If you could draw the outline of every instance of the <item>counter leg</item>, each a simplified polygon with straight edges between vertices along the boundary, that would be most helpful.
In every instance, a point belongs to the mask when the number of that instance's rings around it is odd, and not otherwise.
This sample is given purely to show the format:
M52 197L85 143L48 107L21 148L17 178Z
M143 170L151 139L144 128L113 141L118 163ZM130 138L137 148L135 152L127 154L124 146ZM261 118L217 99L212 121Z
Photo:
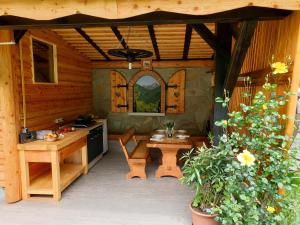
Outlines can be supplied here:
M81 148L82 160L82 165L84 169L84 174L87 174L88 172L88 164L87 149L87 145L86 145Z
M54 200L58 201L61 199L60 176L60 167L59 156L57 151L52 151L51 154L51 160L52 176L53 192L53 196Z
M19 152L20 156L20 167L21 173L22 191L22 198L25 200L29 198L31 196L28 193L28 189L30 184L29 179L29 167L28 163L25 158L25 153L23 150Z

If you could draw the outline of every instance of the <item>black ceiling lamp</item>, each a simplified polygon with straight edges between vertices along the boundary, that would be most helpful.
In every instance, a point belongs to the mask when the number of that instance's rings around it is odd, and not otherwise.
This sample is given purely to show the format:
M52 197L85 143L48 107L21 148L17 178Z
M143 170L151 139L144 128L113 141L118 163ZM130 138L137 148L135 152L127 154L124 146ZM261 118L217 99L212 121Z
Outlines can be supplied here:
M115 49L112 49L108 50L108 54L112 56L123 58L125 58L129 63L129 69L132 69L132 62L136 61L138 59L151 57L154 54L151 52L146 50L140 49L132 49L130 48L126 45L127 48L119 48L123 41L124 41L124 37L123 36L121 40L119 40L119 47ZM128 27L127 40L128 42L131 29L131 27Z

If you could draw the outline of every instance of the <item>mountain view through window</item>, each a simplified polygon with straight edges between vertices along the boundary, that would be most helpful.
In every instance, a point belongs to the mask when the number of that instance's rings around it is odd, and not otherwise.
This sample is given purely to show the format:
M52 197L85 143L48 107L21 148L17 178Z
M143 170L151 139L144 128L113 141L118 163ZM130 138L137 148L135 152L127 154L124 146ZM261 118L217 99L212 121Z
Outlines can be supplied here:
M147 75L142 77L138 80L134 86L134 112L140 112L159 113L160 111L161 89L160 83L154 78L151 76L147 76Z

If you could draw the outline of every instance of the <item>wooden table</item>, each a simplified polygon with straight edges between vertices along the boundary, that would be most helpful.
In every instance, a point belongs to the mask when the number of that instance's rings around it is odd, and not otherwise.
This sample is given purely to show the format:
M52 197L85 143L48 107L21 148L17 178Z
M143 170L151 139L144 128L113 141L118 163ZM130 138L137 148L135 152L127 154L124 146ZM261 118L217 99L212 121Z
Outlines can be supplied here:
M171 176L175 177L180 178L182 177L182 173L180 168L177 164L177 152L181 149L191 149L192 147L192 143L189 138L184 140L183 140L176 138L176 133L173 138L169 139L170 138L165 138L160 141L150 141L147 143L147 147L152 148L158 148L161 150L162 154L162 165L160 165L156 172L156 177L159 178L163 176Z
M18 144L18 146L20 157L20 162L22 186L22 198L27 199L31 197L47 195L52 195L54 200L58 201L61 197L61 192L68 186L78 177L82 174L86 174L88 172L87 153L87 141L88 130L84 129L82 130L78 130L74 132L66 133L64 139L54 142L48 142L41 140L36 141L24 144ZM40 163L43 167L38 168L33 175L31 166ZM48 169L47 164L51 165Z

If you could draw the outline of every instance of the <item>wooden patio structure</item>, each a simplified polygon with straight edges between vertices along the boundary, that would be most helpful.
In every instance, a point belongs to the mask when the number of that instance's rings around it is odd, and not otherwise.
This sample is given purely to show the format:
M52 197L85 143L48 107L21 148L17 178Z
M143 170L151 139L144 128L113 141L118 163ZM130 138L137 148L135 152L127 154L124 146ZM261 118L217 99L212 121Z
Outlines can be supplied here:
M299 87L300 75L300 23L299 2L295 0L280 0L268 1L254 0L250 1L242 0L236 1L224 0L221 4L219 0L181 1L166 0L163 4L157 0L139 0L125 1L121 0L99 1L65 1L59 2L51 0L37 2L22 0L16 2L3 0L0 4L0 42L9 42L14 41L16 45L0 45L0 68L0 186L5 187L6 201L11 203L22 200L19 157L17 149L18 135L25 119L28 127L36 129L50 128L49 122L60 113L59 108L64 106L66 115L72 120L78 113L89 112L92 106L91 95L91 70L98 68L126 68L128 63L107 55L107 49L118 46L120 42L123 47L142 48L153 52L153 68L172 67L176 68L195 67L207 67L214 70L214 97L223 96L223 90L227 89L232 97L230 108L235 110L242 101L240 94L244 88L238 81L239 77L250 76L253 80L252 91L260 90L272 55L280 61L287 55L291 55L294 63L289 74L280 81L280 90L288 88L295 93ZM61 68L63 86L56 87L35 85L31 83L30 47L29 42L30 34L54 41L62 48L64 53L58 56L58 63ZM213 105L213 121L226 118L226 111L218 105ZM295 116L296 98L294 95L285 109L288 115ZM49 112L45 101L58 98L60 102L55 110ZM293 120L286 123L286 134L291 135L293 131ZM125 36L128 25L132 26L132 35L128 44ZM70 103L65 103L65 99L60 99L58 93L69 95ZM216 127L211 126L215 136L223 132ZM79 94L82 102L74 100ZM83 85L88 91L81 93ZM132 67L139 67L138 63L134 63ZM82 106L74 108L76 104Z

